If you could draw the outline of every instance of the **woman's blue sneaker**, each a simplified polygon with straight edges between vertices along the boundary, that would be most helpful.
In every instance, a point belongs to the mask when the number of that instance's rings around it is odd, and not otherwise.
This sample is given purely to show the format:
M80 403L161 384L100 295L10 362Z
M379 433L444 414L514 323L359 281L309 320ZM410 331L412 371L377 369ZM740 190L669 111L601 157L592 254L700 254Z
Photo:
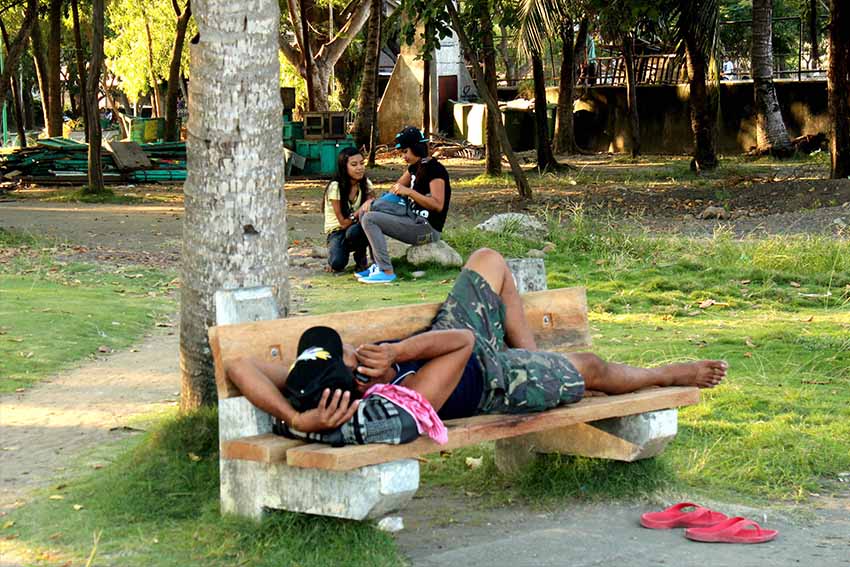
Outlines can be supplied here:
M395 273L387 274L380 270L377 271L377 272L365 277L362 277L358 279L361 283L373 284L374 283L389 283L395 281L397 277Z
M355 272L355 277L360 278L367 277L375 273L380 271L377 264L372 264L365 270L359 272Z

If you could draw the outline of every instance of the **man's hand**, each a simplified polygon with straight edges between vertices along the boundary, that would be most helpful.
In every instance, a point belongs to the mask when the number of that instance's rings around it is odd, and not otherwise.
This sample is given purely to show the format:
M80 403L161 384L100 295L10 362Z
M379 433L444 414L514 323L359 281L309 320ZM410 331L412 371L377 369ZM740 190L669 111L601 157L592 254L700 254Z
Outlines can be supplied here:
M370 383L386 382L391 378L389 370L392 368L398 357L397 343L384 343L380 344L365 344L358 347L355 351L359 364L356 371L370 378Z
M366 200L355 213L355 217L359 219L362 215L369 211L372 203L374 199L370 199Z
M319 403L318 407L296 415L290 426L302 432L318 432L337 428L350 419L354 414L359 404L359 400L351 401L350 392L336 389L332 397L330 389L325 389Z

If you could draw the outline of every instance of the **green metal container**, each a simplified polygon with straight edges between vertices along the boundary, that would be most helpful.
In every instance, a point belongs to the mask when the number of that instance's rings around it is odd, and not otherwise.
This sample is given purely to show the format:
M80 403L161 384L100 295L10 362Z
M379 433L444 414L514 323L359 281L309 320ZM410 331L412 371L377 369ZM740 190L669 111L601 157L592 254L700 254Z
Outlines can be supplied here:
M137 143L155 142L164 138L165 118L149 118L133 117L130 122L130 139Z

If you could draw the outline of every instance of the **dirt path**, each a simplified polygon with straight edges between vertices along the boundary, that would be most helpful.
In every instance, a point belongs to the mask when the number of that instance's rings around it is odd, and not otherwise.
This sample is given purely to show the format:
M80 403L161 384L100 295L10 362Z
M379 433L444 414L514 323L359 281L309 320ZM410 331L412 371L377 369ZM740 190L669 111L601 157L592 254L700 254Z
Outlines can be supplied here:
M120 352L62 373L24 392L0 397L0 460L0 510L25 499L28 492L68 473L71 465L78 456L100 445L134 433L134 418L173 406L178 402L180 388L176 332L156 333L131 350Z

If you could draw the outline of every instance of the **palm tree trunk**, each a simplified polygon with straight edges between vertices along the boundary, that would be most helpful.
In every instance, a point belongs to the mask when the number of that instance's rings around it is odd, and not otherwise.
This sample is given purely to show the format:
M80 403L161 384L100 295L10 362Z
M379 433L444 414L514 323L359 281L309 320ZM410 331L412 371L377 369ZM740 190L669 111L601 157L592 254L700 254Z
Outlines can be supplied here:
M191 0L189 0L181 14L175 0L173 4L177 16L176 33L169 68L168 83L165 100L165 130L164 134L165 140L174 141L179 139L179 129L177 123L177 96L180 90L180 69L186 32L191 15Z
M480 21L482 36L484 67L484 74L487 88L494 99L498 100L496 57L492 31L493 26L489 11L481 9ZM502 174L501 153L501 147L498 134L498 124L502 119L501 112L495 114L486 110L485 175L498 176Z
M557 165L553 155L549 138L548 113L545 86L545 77L542 59L539 53L531 53L535 98L534 102L536 130L537 162L539 172L544 172Z
M86 80L86 68L82 45L78 5L78 0L72 0L72 14L73 28L75 47L75 53L77 68L79 85L79 89L82 101L82 114L85 130L85 140L88 141L89 132L88 129L88 106L85 101L87 95Z
M465 58L472 68L474 81L479 94L484 98L488 111L495 114L500 112L497 102L486 87L486 80L481 69L478 64L455 7L452 0L448 0L445 5ZM511 146L503 124L500 119L497 128L502 149L511 166L511 171L515 179L520 197L529 200L533 199L533 193L525 173L522 169Z
M575 45L573 23L572 18L567 18L560 27L560 37L562 45L562 57L559 75L559 90L555 137L554 138L554 153L563 154L573 153L576 148L574 131L573 110L573 103L575 88Z
M706 85L706 65L705 56L699 48L693 34L690 30L686 30L686 51L690 93L689 99L690 109L691 127L694 139L694 156L691 164L691 168L698 171L704 169L710 170L716 168L718 164L716 154L714 124L709 109Z
M61 137L63 133L63 112L61 78L61 38L62 0L50 0L49 9L49 30L47 58L47 69L48 73L47 80L49 84L48 103L48 135L52 137Z
M180 330L181 378L182 382L181 409L187 410L216 401L213 368L206 331L215 320L214 293L220 289L270 285L282 314L288 312L287 241L280 118L282 113L279 85L278 30L280 14L277 0L194 0L193 11L201 33L199 41L190 45L192 79L189 84L188 175L184 188L185 199Z
M752 71L755 95L757 151L781 157L790 156L794 152L783 121L773 81L772 22L772 14L773 0L753 0L752 41Z
M25 148L27 144L22 107L21 92L17 73L18 69L17 61L8 73L8 79L5 83L0 82L0 89L4 94L8 90L12 97L18 142L19 148ZM0 17L0 33L2 33L2 39L7 55L10 51L10 42L6 28ZM25 43L27 38L23 38L22 43ZM5 99L2 99L2 104L5 104Z
M830 53L828 73L828 96L832 130L830 142L831 158L831 179L845 179L850 177L850 102L847 97L850 92L850 30L850 8L845 0L831 0L831 21L829 29Z
M86 122L89 143L88 152L88 185L84 191L88 193L98 193L104 191L103 174L101 156L101 131L98 108L100 76L104 60L104 0L92 0L92 24L91 47L92 54L88 76L86 80L87 89L84 98L84 103L87 109L87 116L92 118Z
M626 33L623 37L622 46L623 60L626 73L626 84L627 106L630 128L630 136L631 154L633 158L638 157L640 153L641 140L640 139L640 127L638 110L637 105L637 89L635 67L633 49L633 37L631 33Z
M819 56L820 58L818 40L818 0L809 0L808 4L807 23L809 35L809 39L811 44L810 61L809 68L814 70L819 68Z
M370 0L372 4L370 10L371 14L367 31L364 65L360 91L358 99L358 110L353 129L353 135L356 145L360 148L367 147L371 148L371 136L373 120L373 108L377 102L376 81L380 56L380 38L383 0Z

